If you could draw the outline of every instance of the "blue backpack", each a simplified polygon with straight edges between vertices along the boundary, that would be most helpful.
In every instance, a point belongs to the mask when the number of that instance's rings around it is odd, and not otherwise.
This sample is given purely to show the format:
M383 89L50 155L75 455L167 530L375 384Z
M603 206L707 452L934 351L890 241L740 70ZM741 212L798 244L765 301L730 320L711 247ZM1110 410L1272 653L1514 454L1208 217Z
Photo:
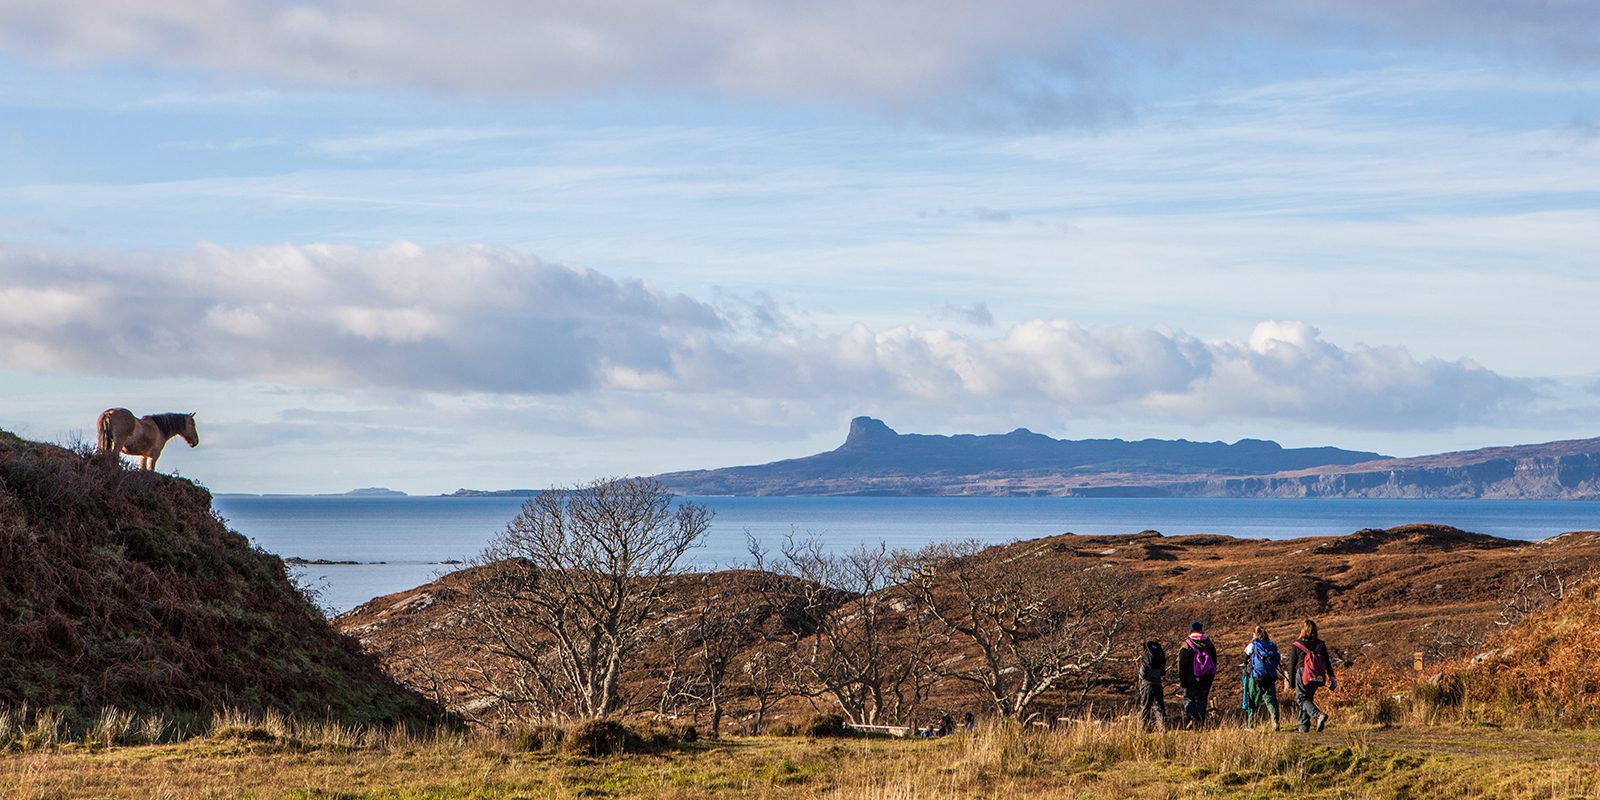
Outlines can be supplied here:
M1275 643L1263 640L1254 640L1252 644L1250 654L1250 675L1255 678L1276 680L1280 664L1280 657L1278 649Z

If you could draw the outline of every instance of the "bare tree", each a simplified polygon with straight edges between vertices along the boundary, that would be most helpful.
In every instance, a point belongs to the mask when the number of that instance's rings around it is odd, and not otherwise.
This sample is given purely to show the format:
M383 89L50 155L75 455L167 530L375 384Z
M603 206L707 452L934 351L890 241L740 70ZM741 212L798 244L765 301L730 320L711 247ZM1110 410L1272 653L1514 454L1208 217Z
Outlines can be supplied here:
M464 618L458 634L474 644L465 681L482 694L506 704L528 706L536 716L606 717L620 708L624 700L620 683L623 670L640 645L648 620L661 601L665 580L682 572L681 561L708 529L712 512L693 503L677 503L659 483L649 479L601 479L567 491L546 491L530 499L506 529L492 541L478 561L487 574L467 597Z
M890 589L890 607L903 622L893 638L886 661L885 678L886 711L888 718L900 723L916 723L922 706L941 678L934 662L937 654L946 651L950 636L937 622L918 609L906 588L898 585Z
M760 734L764 727L766 715L777 702L790 695L791 688L784 678L792 672L789 662L790 646L782 636L775 635L763 629L761 639L740 657L735 680L735 688L739 695L753 701L754 707L748 732L752 734Z
M697 724L702 709L708 714L711 736L719 736L730 695L738 693L732 684L739 657L760 639L759 627L764 609L751 601L748 578L738 570L690 575L691 584L679 597L685 606L671 611L657 623L650 650L662 663L656 668L656 714L674 717L685 704L691 708Z
M816 539L799 540L790 535L773 559L752 539L751 550L757 569L774 578L765 583L772 606L790 609L798 623L786 629L795 692L806 696L827 698L854 724L877 724L893 703L892 690L900 675L896 661L906 647L893 636L898 622L893 607L894 559L885 546L859 546L845 553L831 553Z
M756 638L751 626L758 624L758 608L733 596L733 590L715 592L713 581L724 580L729 576L725 573L706 575L695 605L686 638L690 645L690 664L695 676L695 685L708 710L711 736L719 736L728 698L730 673L742 651Z
M1562 600L1567 594L1593 577L1595 568L1563 562L1546 556L1508 577L1501 590L1501 611L1496 624L1500 626L1515 625L1530 615L1550 607Z
M939 674L974 685L999 716L1031 719L1034 705L1041 697L1073 680L1087 680L1091 673L1112 661L1134 610L1128 587L1133 584L1122 571L1097 559L1070 555L1065 566L1047 571L1037 562L1038 548L1027 549L1009 558L1000 558L977 541L931 546L901 561L904 586L922 609L943 626L957 643L964 642L976 650L976 658L955 657L936 664Z

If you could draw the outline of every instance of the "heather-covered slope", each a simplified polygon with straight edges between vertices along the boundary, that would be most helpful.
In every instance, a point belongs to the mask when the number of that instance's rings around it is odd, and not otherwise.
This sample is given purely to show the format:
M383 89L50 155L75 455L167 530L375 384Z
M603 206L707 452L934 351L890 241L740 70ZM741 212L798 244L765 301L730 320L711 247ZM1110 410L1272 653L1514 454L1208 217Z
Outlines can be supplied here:
M353 722L414 720L432 716L436 709L386 675L348 639L334 632L316 609L292 587L280 558L257 550L212 513L209 493L187 480L136 471L0 432L0 642L0 704L56 707L71 716L93 715L101 708L204 713L220 709L275 710Z
M1591 570L1589 580L1569 592L1552 607L1501 633L1486 651L1478 654L1456 672L1463 680L1459 688L1476 713L1499 721L1592 726L1600 723L1600 579ZM1572 533L1560 538L1591 545L1600 544L1600 532ZM1535 589L1549 593L1560 588L1552 579L1538 582Z
M1336 656L1357 667L1390 670L1409 668L1415 652L1423 652L1430 668L1463 653L1475 652L1496 628L1514 591L1536 573L1575 577L1600 567L1600 534L1573 533L1538 542L1506 540L1435 525L1409 525L1386 530L1363 530L1344 536L1269 541L1205 535L1167 537L1155 532L1105 536L1062 535L989 548L978 558L1049 577L1063 575L1086 562L1117 570L1147 603L1136 610L1135 629L1126 637L1127 657L1134 656L1142 637L1155 637L1175 646L1191 620L1204 620L1231 663L1257 623L1267 623L1276 639L1287 641L1305 617L1317 618ZM374 600L335 620L377 654L401 677L421 686L433 680L417 671L417 655L426 648L447 671L460 657L438 631L451 629L461 599L479 577L470 569L421 587ZM947 681L930 694L932 705L946 708L979 708L967 687ZM661 642L676 639L693 609L675 598L656 619L664 631ZM746 592L751 573L729 572L683 578L720 587L721 594ZM663 648L647 648L630 680L648 679L666 669ZM1114 705L1127 697L1116 684L1131 680L1132 669L1116 665L1105 698ZM974 656L952 640L947 663Z

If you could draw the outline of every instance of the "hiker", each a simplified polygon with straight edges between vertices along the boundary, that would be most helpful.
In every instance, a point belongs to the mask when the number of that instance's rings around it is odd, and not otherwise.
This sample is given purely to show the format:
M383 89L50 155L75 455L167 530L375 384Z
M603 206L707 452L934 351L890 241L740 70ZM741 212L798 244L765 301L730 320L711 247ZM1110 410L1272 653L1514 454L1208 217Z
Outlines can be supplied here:
M940 737L948 736L954 732L954 721L951 715L946 712L939 720L936 735Z
M1251 642L1245 647L1244 708L1247 726L1253 726L1254 713L1264 704L1270 712L1274 731L1280 730L1280 713L1276 689L1281 658L1277 647L1263 625L1257 625Z
M1139 715L1147 730L1164 730L1166 726L1166 710L1164 700L1164 685L1166 654L1160 643L1152 640L1144 643L1141 671L1137 689L1138 693Z
M1329 717L1315 705L1314 699L1317 690L1324 685L1331 689L1337 689L1337 683L1325 643L1319 637L1315 620L1305 619L1298 637L1293 643L1289 673L1299 711L1299 729L1301 733L1308 732L1313 725L1320 733L1325 727Z
M1203 624L1197 621L1192 623L1188 637L1180 648L1179 665L1179 679L1184 691L1183 713L1186 727L1200 728L1205 725L1208 715L1209 696L1215 676L1217 661L1215 646L1204 632Z
M964 714L962 726L964 731L971 733L971 732L975 731L975 718L973 713L969 711Z

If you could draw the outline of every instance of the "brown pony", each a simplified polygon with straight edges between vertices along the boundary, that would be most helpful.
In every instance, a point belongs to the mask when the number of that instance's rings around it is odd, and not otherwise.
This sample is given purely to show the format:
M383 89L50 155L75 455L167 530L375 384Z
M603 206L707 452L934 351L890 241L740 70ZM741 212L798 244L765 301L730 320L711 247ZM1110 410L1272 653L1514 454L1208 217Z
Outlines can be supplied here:
M139 456L141 470L152 471L166 443L175 436L182 436L191 447L197 446L199 441L194 414L168 413L135 418L131 411L124 408L113 408L105 411L98 418L98 449L101 454L125 454Z

